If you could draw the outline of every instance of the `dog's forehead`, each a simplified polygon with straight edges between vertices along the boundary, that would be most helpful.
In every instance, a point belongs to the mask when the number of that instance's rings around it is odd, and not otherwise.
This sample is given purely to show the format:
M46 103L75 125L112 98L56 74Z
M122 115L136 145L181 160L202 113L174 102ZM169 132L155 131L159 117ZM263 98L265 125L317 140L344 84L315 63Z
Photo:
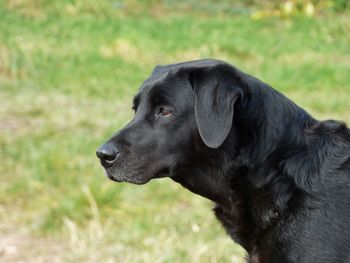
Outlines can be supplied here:
M183 62L172 64L164 65L160 65L156 66L153 72L154 73L160 71L168 71L178 69L197 68L206 67L210 67L222 64L228 64L225 62L220 60L210 59L200 59L202 60L198 60Z
M188 97L192 94L192 89L188 80L178 76L169 76L156 80L158 81L144 83L140 88L139 92L135 97L139 102L144 101L152 102L151 98L167 98L167 100L170 100L175 103L179 101L183 101L182 97Z
M219 60L211 59L201 59L203 60L198 60L178 63L174 64L163 65L159 65L155 67L150 77L146 79L139 89L139 94L149 93L152 89L158 85L164 84L168 81L185 81L180 78L184 76L178 73L180 72L184 72L187 70L196 69L200 68L211 67L222 64L226 64L227 63Z
M134 99L134 105L139 105L143 101L148 101L147 99L152 95L156 95L158 94L172 99L173 102L184 103L185 101L192 100L193 91L190 85L189 78L189 73L193 70L203 68L207 68L214 67L220 65L228 65L226 62L218 60L210 59L204 59L202 60L190 61L173 64L156 66L153 71L150 77L146 79L140 87Z

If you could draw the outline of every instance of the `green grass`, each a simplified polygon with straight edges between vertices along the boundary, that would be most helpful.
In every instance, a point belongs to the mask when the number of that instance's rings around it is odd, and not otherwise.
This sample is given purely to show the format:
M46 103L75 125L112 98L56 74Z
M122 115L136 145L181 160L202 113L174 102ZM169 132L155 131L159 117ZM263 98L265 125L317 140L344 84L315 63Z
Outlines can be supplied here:
M94 153L99 144L129 120L132 116L131 101L133 95L155 65L208 57L224 59L251 74L260 78L285 94L318 118L335 118L350 122L350 13L335 13L328 11L310 18L300 16L285 18L270 17L259 20L251 19L249 8L239 12L226 12L228 1L222 1L224 10L185 8L172 10L162 1L127 1L123 3L116 1L6 1L0 2L0 71L0 219L4 228L24 230L33 239L50 239L58 249L58 259L63 262L241 262L243 251L229 239L210 211L211 203L188 192L168 179L156 180L144 186L112 183L105 178Z

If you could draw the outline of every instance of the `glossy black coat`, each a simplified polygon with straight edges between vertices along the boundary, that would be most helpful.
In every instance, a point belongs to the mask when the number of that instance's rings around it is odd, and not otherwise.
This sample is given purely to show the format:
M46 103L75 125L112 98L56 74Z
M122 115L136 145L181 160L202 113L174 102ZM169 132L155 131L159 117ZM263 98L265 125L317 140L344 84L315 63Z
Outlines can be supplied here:
M143 184L154 178L168 176L191 191L215 202L214 212L232 238L247 250L247 261L252 263L311 262L350 262L350 131L344 123L331 120L323 121L316 120L286 97L261 81L242 72L225 62L214 60L201 60L156 67L151 76L144 82L134 100L135 117L126 127L119 131L100 148L118 149L118 156L113 160L101 160L111 180Z

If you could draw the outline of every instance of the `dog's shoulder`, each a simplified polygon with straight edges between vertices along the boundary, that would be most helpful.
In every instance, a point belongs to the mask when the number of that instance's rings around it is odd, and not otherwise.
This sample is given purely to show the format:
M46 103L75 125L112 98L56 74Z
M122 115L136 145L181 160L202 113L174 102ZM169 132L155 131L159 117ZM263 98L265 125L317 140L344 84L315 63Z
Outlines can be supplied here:
M334 120L326 120L322 121L319 121L315 123L306 129L306 132L311 135L316 135L324 137L341 138L343 139L345 143L350 143L350 130L344 122L342 122Z
M304 129L303 146L299 148L299 150L281 162L280 166L285 174L295 179L297 185L305 187L311 184L317 184L317 182L326 178L332 178L331 176L339 173L348 174L347 178L350 182L350 129L342 122L331 120L327 120L325 121L316 121ZM333 176L334 181L339 181L339 178Z

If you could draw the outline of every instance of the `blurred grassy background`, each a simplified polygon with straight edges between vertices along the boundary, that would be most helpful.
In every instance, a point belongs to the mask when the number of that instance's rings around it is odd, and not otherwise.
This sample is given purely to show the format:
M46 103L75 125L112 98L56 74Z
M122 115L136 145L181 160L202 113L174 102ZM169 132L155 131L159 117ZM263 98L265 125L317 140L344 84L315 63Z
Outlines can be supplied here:
M350 19L347 1L187 1L153 0L144 1L72 0L57 1L31 0L1 0L0 5L0 201L0 261L9 262L242 262L244 252L228 238L210 211L211 203L188 192L168 179L156 180L144 186L116 184L106 179L95 156L95 148L132 117L131 99L138 87L156 65L209 57L227 60L243 70L262 79L284 93L315 116L322 119L331 118L350 121Z

